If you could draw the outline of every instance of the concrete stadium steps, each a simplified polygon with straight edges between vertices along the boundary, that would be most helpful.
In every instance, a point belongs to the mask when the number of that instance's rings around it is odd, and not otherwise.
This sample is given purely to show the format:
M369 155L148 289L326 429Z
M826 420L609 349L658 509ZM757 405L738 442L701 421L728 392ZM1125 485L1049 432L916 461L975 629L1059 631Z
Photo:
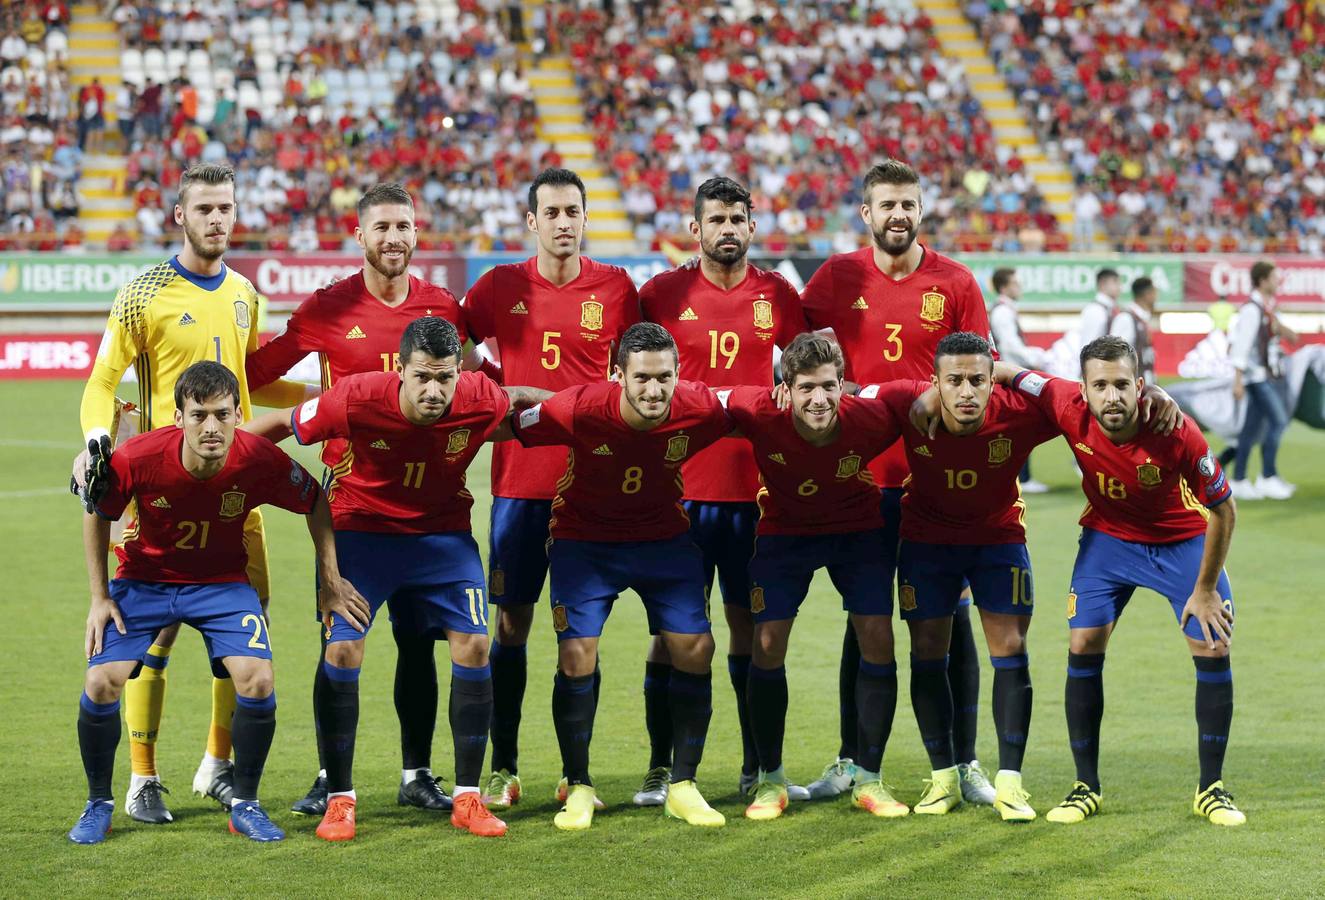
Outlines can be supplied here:
M599 161L590 124L586 120L581 96L575 84L570 59L565 56L550 56L539 60L529 59L529 78L538 115L537 135L551 144L563 158L566 166L579 174L586 184L588 249L591 254L631 253L636 251L633 229L626 212L620 186ZM526 13L540 4L525 0Z
M121 42L115 25L106 19L98 5L85 3L73 5L68 58L71 85L76 89L98 77L106 92L105 112L106 128L103 134L103 149L118 146L116 99L123 85L120 75ZM127 193L127 169L125 156L119 153L85 154L76 190L79 202L78 222L88 243L104 243L118 222L122 222L132 231L135 226L133 204Z
M915 0L917 7L929 17L944 57L958 61L963 66L972 94L981 105L999 143L1016 150L1063 229L1069 231L1073 219L1072 204L1073 195L1071 173L1061 161L1048 159L1028 123L1018 102L993 64L979 35L963 13L959 0Z

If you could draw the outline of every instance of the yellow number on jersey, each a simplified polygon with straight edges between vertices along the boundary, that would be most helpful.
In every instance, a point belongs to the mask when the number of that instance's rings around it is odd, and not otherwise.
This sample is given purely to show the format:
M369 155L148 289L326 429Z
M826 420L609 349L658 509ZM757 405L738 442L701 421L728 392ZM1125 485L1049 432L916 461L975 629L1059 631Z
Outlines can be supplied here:
M888 333L885 337L885 346L883 354L885 361L894 362L900 360L903 354L903 345L900 334L902 328L901 324L886 323L885 327Z
M383 364L383 371L394 371L399 366L400 360L399 352L379 354Z
M811 496L818 492L819 487L812 478L804 481L798 486L797 491L800 496Z
M561 332L547 331L543 333L542 352L551 355L540 358L540 362L546 370L555 370L559 366L561 358L561 349L552 339L561 337Z
M731 369L739 351L739 336L733 332L721 332L712 329L708 333L711 339L710 369L718 369L718 358L720 353L725 359L724 369Z
M179 528L186 533L173 545L178 549L184 550L205 549L207 545L210 525L209 521L196 522L190 521L180 521ZM197 537L197 544L192 543Z
M621 487L622 492L626 494L634 494L639 492L642 487L642 479L643 471L641 467L637 466L631 466L626 469L624 473L624 478Z
M423 478L426 465L426 462L406 462L405 466L404 487L420 488Z
M970 490L975 487L977 480L977 473L973 470L965 469L959 470L945 469L947 481L947 488L952 489Z
M1128 497L1125 485L1118 479L1114 477L1108 477L1102 472L1097 472L1098 486L1099 493L1106 498L1117 500L1124 500Z

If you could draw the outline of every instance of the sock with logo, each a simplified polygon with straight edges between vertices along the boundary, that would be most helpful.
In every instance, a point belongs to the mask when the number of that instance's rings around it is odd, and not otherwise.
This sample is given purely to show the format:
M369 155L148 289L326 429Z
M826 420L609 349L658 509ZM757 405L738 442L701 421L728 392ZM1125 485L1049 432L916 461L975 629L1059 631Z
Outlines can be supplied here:
M167 685L166 670L172 648L152 643L143 659L143 664L137 676L126 682L123 697L126 723L129 731L131 768L132 773L141 776L156 776L156 744L163 713Z
M1196 685L1195 704L1198 729L1198 751L1200 766L1200 789L1203 791L1222 778L1222 769L1233 712L1233 684L1230 657L1221 658L1193 657L1196 670Z
M493 687L490 667L486 665L479 667L466 667L453 662L449 706L449 717L454 747L457 785L473 786L479 784L490 730L493 699Z
M1078 654L1069 652L1065 696L1065 705L1070 743L1076 767L1076 780L1086 784L1092 791L1101 792L1098 770L1100 730L1104 708L1104 697L1102 673L1106 654Z

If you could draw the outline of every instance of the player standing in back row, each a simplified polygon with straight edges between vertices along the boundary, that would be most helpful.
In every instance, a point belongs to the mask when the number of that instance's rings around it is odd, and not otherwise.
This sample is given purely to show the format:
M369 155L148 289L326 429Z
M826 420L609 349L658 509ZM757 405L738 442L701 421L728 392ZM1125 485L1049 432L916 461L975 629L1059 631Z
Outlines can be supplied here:
M919 178L912 168L896 159L872 167L864 178L861 215L872 236L871 246L831 257L813 274L801 297L806 316L813 329L832 328L845 356L847 379L858 384L882 383L898 378L930 380L937 343L950 332L965 331L987 336L990 331L981 290L969 269L915 241L924 213ZM992 804L995 792L976 759L975 746L979 688L979 663L970 620L970 597L966 594L954 617L948 669L956 713L954 735L963 796L969 802ZM857 732L855 690L860 654L854 630L847 624L840 671L841 745L837 759L809 789L815 798L836 796L851 786ZM908 475L905 446L900 441L871 463L870 469L881 488L888 553L896 553L902 486Z
M611 371L613 347L627 328L639 320L638 293L626 270L584 257L579 253L586 219L586 192L582 180L570 170L553 168L539 174L529 188L527 228L538 237L537 254L522 263L499 265L480 277L467 293L463 306L466 328L475 342L496 341L503 382L555 391L583 383L606 380ZM489 596L499 610L496 635L490 652L494 696L492 722L492 772L483 794L492 808L503 809L519 801L521 789L518 773L518 735L527 677L526 645L547 572L548 525L557 481L565 470L566 450L562 447L521 447L507 441L494 447L492 465L492 502L489 553Z
M691 234L700 244L700 255L679 268L655 276L639 290L643 318L669 329L686 364L686 378L715 387L742 384L772 386L774 346L784 348L806 327L797 292L783 276L750 265L746 256L755 228L749 191L728 177L714 177L697 188ZM691 536L702 552L709 594L716 569L729 631L728 670L736 697L743 747L740 793L746 794L757 781L759 764L746 698L754 622L750 609L749 563L754 551L759 474L749 442L728 437L699 453L682 468ZM644 696L651 751L650 769L634 801L638 806L664 804L671 767L671 735L668 699L671 665L664 642L655 636L645 668ZM809 799L804 787L788 784L791 799Z

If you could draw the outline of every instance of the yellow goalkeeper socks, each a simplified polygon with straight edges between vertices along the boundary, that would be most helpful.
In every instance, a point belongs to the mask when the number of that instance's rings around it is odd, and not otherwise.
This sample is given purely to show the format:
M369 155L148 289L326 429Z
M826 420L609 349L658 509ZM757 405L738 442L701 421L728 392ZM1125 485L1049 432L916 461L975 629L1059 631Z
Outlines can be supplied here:
M232 748L231 733L232 723L237 704L233 681L229 678L214 678L212 685L212 716L207 745L207 755L219 760L224 760L230 757Z
M155 747L163 713L166 691L166 670L171 649L154 644L148 650L138 677L127 681L124 693L124 709L130 736L131 773L140 776L157 776Z

